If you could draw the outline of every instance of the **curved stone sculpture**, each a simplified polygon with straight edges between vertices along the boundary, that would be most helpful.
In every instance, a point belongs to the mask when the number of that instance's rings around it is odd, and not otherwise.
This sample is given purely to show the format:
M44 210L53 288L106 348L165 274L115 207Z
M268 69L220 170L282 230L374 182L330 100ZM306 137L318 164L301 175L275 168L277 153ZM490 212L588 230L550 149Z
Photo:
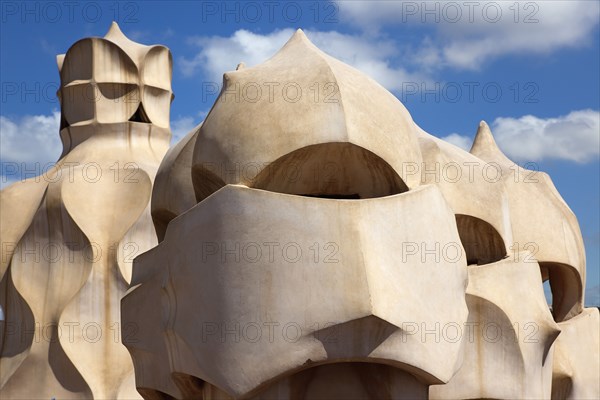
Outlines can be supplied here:
M161 160L170 145L169 110L172 95L170 83L172 62L169 50L161 46L144 46L128 40L114 23L105 37L80 40L58 59L61 81L59 93L62 110L60 135L63 143L63 153L54 167L43 176L16 183L1 191L2 217L2 289L0 302L5 315L0 344L0 395L4 398L89 398L106 399L139 397L134 385L133 366L126 348L121 344L120 299L127 289L131 278L131 264L134 256L151 248L157 243L149 207L153 180ZM133 327L123 327L124 335Z
M170 363L161 364L167 374L183 374L196 376L229 393L242 397L259 390L265 381L282 378L290 372L334 362L346 361L383 363L403 370L403 365L410 365L412 374L429 384L447 381L455 372L461 345L431 342L422 343L419 335L412 334L413 321L421 321L431 327L456 321L465 322L467 313L464 297L466 269L452 212L435 186L425 186L403 194L358 202L342 202L273 193L240 186L227 185L171 223L164 241L154 250L152 258L142 257L136 262L145 266L139 270L153 271L152 276L134 277L133 284L152 281L151 287L162 287L161 304L164 340L170 350ZM419 243L434 249L440 242L454 249L453 261L409 255L401 259L406 243ZM136 289L123 300L126 318L145 314L126 312L129 304L144 303L140 298L147 291ZM421 297L423 288L413 284L425 278L428 287L437 289L439 295L426 301ZM196 245L176 252L171 249L192 236ZM144 349L128 343L133 355ZM400 301L387 293L404 293ZM231 337L222 337L223 330L233 330ZM269 213L283 207L287 213ZM140 377L138 381L151 383L152 379ZM280 353L290 355L274 362ZM135 371L150 369L146 366Z
M422 131L398 99L365 75L318 50L299 30L273 58L258 66L225 73L223 90L204 121L168 152L171 56L163 46L142 46L127 39L114 24L105 38L82 39L59 58L63 156L44 179L28 179L0 192L2 259L0 266L0 303L6 319L0 326L0 394L4 398L61 398L232 399L320 399L327 398L468 399L489 398L600 399L600 318L597 309L584 309L585 255L579 223L546 174L526 170L510 161L498 148L486 123L481 122L470 153ZM549 280L554 298L551 310L546 303L541 282Z
M192 164L193 151L199 131L200 125L193 130L167 152L161 164L156 176L151 204L152 208L152 215L159 241L163 241L167 226L172 219L186 211L196 204L192 179L190 172Z
M600 320L598 308L586 308L578 315L567 321L558 324L562 331L555 344L552 379L552 399L596 399L600 390L600 366L598 360L598 355L600 351Z
M577 221L546 175L525 170L508 160L498 149L485 122L481 123L471 152L464 151L425 132L415 124L401 103L373 81L320 51L299 30L275 57L258 66L225 73L223 90L201 127L195 129L164 159L154 191L153 217L163 242L135 260L133 288L122 301L123 320L147 327L137 343L126 343L134 359L137 385L146 398L416 398L566 398L599 396L598 379L586 371L597 371L598 361L582 356L571 342L586 329L598 332L594 310L582 310L585 264L582 238ZM551 280L554 301L552 314L542 292L542 281ZM597 338L583 344L598 358ZM314 97L317 88L335 88L322 97ZM322 257L334 254L335 263L327 263ZM571 332L561 341L562 327ZM583 364L592 368L580 373Z
M522 252L513 259L507 259L486 265L469 267L469 285L465 294L469 310L469 320L463 333L465 359L460 369L447 385L430 386L430 399L476 398L506 398L535 399L550 398L552 374L552 345L561 331L552 318L543 293L539 265L529 252Z
M226 184L240 184L277 192L316 195L354 195L359 186L365 192L357 194L362 198L389 195L403 192L418 184L418 177L405 175L403 169L404 162L422 162L411 116L401 102L370 78L324 53L309 42L300 29L275 56L258 66L225 73L223 89L200 129L194 150L192 173L196 197L200 201ZM297 175L296 179L289 179L292 173Z
M549 176L543 172L526 170L509 160L498 148L486 123L481 122L471 152L467 153L420 130L420 143L424 161L422 167L411 169L412 173L420 175L423 183L438 184L457 215L457 222L469 264L485 264L497 261L522 251L529 251L540 264L544 281L550 279L553 296L553 313L557 321L568 319L580 313L583 307L585 280L585 254L582 238L577 219L556 190Z

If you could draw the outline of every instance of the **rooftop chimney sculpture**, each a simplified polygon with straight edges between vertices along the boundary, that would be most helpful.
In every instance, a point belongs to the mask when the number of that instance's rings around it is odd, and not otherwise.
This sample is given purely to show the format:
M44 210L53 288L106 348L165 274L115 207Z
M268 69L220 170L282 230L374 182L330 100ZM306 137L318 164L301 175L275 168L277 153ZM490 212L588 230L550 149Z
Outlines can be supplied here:
M126 39L114 25L104 39L85 39L73 45L61 63L64 153L54 172L64 171L68 162L99 163L102 177L95 181L75 166L73 179L46 183L26 181L2 190L2 241L18 244L2 257L1 304L6 313L1 351L2 397L130 398L134 386L145 399L329 399L467 399L486 398L579 399L600 397L600 317L597 309L584 308L585 254L579 223L546 174L525 170L508 159L497 146L487 123L481 122L469 153L422 131L399 100L366 75L322 52L299 30L277 54L263 64L224 73L222 91L205 120L163 156L168 146L171 61L167 48L141 46ZM53 329L49 343L36 342L30 334L35 323L73 329L87 335L68 342ZM33 243L55 243L72 262L29 259ZM121 343L103 338L90 344L93 322L106 333L118 320L121 297ZM114 170L128 177L127 163L135 163L133 182L114 178ZM549 309L541 286L550 280L554 302ZM67 102L89 91L96 93L92 103ZM128 243L138 246L133 266L125 258ZM125 106L116 99L135 98ZM24 385L35 374L43 378Z
M129 399L140 397L135 388L131 358L119 338L136 327L120 327L120 300L129 286L132 260L136 255L153 247L157 242L150 214L151 183L170 142L169 113L171 99L171 54L164 46L145 46L129 41L114 22L105 38L85 38L75 43L65 54L57 57L61 80L59 94L62 110L60 133L64 151L54 167L42 176L16 183L2 191L1 200L2 265L0 303L5 314L0 337L1 396L6 399L63 398Z

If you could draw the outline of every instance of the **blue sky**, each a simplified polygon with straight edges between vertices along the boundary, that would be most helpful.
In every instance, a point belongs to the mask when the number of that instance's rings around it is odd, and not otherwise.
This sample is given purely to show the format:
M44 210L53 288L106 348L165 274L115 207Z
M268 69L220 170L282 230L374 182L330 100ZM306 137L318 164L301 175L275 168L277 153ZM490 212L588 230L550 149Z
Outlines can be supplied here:
M233 70L240 61L253 66L272 56L298 27L304 29L310 39L323 50L369 74L404 102L414 119L424 130L464 147L469 147L480 120L488 121L503 152L521 165L528 162L549 173L561 194L578 217L586 246L588 278L586 304L600 305L600 184L599 167L600 54L599 5L598 1L478 2L434 2L392 1L366 3L358 1L322 2L205 2L200 4L189 1L109 2L7 2L1 2L1 110L0 185L5 186L20 176L6 172L6 163L23 162L30 170L58 159L61 149L58 133L59 105L55 95L59 82L55 56L64 52L79 38L104 35L114 19L128 37L145 44L163 44L170 48L174 59L171 122L175 142L202 120L216 98L210 89L221 82L222 72Z

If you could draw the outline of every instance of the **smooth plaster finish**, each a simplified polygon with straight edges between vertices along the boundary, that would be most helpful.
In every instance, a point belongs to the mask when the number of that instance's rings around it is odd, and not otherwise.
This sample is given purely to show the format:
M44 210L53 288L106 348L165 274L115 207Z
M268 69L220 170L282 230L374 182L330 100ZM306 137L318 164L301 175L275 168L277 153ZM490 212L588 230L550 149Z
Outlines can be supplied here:
M582 307L585 278L585 256L578 222L546 174L527 171L507 159L498 148L486 123L481 121L471 152L466 152L419 129L400 102L372 80L318 50L299 30L279 53L261 65L225 73L223 90L203 123L188 134L163 162L154 191L153 218L162 243L135 260L133 287L123 301L123 319L160 327L129 347L135 361L137 385L149 399L167 395L180 398L550 398L599 397L596 312ZM291 84L336 87L324 98L277 98L282 92L265 90ZM313 243L337 243L338 264L322 265L311 260ZM304 251L298 260L264 259L274 243L282 247L292 242ZM563 326L571 328L570 338L592 335L579 343L590 352L584 356L560 339ZM297 340L282 340L276 328L297 322L301 333ZM438 249L438 259L429 258L436 242L441 250L456 242L460 250L458 259ZM553 313L546 304L541 282L550 279L553 295Z
M172 96L170 85L172 61L169 50L162 46L143 46L128 40L114 23L105 37L81 39L58 59L61 81L59 93L62 109L60 134L63 144L63 153L54 167L44 175L13 184L1 192L1 212L2 256L0 304L5 314L0 337L0 397L5 398L67 398L128 399L140 397L135 388L133 365L126 349L121 343L120 300L128 288L133 257L153 247L157 241L150 214L150 202L153 178L169 145L169 108Z
M483 120L469 153L424 132L395 97L367 76L320 51L299 30L277 54L261 65L224 73L224 88L204 121L168 151L171 60L168 48L133 43L114 25L105 38L82 39L60 57L63 155L53 173L66 170L69 162L98 163L104 174L93 184L76 168L73 179L60 178L50 183L30 179L1 191L2 233L2 252L0 301L8 322L2 325L0 394L10 398L132 398L134 386L144 398L263 399L381 398L416 399L539 398L569 399L600 398L600 322L597 309L584 309L585 254L578 222L546 174L529 172L510 161L500 150ZM35 341L31 333L35 324L97 323L107 332L120 317L122 344L105 339L93 344L76 335L75 340ZM59 243L69 261L35 259L34 243ZM120 174L132 173L126 163L136 163L134 179L114 180L115 161ZM546 304L542 286L549 279L554 299L551 310ZM139 249L133 264L123 261L127 243ZM81 101L91 91L95 101ZM90 243L108 251L100 253Z
M430 386L430 399L465 398L500 398L537 399L550 398L552 370L552 345L561 331L554 321L546 303L542 287L539 283L541 279L540 268L529 252L518 253L518 262L508 258L491 264L469 266L469 285L465 294L469 310L469 320L464 333L465 359L460 369L447 385ZM510 293L495 289L499 287L510 288Z

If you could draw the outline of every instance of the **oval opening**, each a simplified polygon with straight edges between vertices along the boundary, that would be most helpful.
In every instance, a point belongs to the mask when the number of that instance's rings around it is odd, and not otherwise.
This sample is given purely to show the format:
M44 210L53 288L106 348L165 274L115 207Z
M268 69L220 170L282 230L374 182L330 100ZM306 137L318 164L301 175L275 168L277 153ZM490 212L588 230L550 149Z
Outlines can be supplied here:
M281 157L261 171L252 181L251 186L255 188L282 193L313 197L336 199L361 199L383 197L408 191L408 187L393 168L379 156L363 148L350 143L325 143L305 147L287 154Z
M506 257L506 248L503 239L497 230L489 223L479 218L467 215L457 214L456 220L459 236L466 253L467 264L474 264L481 265L496 262Z
M542 281L548 280L550 285L552 306L552 313L555 321L558 322L564 321L580 313L582 308L580 301L583 288L576 269L569 265L561 263L540 261L539 264L541 269Z
M428 385L422 382L418 378L403 370L387 365L377 363L357 362L341 362L314 366L278 380L261 390L255 398L264 399L281 398L281 393L290 393L290 398L307 399L427 399Z

